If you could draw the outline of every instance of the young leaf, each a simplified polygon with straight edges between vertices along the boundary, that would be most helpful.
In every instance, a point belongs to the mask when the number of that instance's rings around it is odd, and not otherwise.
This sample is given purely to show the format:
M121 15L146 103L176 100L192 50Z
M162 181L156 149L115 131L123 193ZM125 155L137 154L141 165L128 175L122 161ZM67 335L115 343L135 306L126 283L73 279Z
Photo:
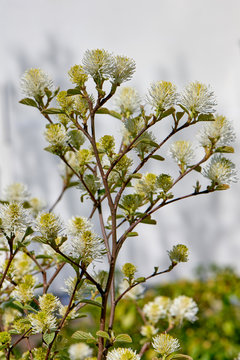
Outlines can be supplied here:
M89 333L82 331L79 330L77 331L71 336L75 339L79 340L92 341L96 341L96 340L91 333Z
M45 333L43 334L43 338L44 342L48 345L51 343L54 338L55 333L53 332L49 333Z
M49 114L65 114L65 111L61 110L63 109L53 108L49 108L44 110L43 109L42 113Z
M142 223L153 225L156 225L157 224L156 220L149 218L151 217L147 217L140 222Z
M130 237L138 236L138 233L136 232L130 232L125 236Z
M230 146L223 146L218 148L214 151L216 152L223 153L234 153L234 148Z
M116 342L123 342L130 343L132 342L132 338L127 334L120 334L116 336L115 341Z
M29 98L25 98L21 100L20 99L19 103L30 106L38 108L38 105L37 104L33 99Z
M78 302L80 303L84 303L93 305L98 307L102 307L100 303L96 301L88 299L83 299Z
M96 335L100 337L106 338L106 339L110 340L110 338L109 334L105 331L102 331L100 330L96 332Z
M165 158L159 155L152 155L151 158L161 161L164 161L165 159Z
M122 118L120 114L112 110L110 110L106 108L101 108L97 110L97 113L100 114L106 114L121 120L121 118Z
M213 121L215 120L213 114L201 114L199 115L197 120L200 121Z

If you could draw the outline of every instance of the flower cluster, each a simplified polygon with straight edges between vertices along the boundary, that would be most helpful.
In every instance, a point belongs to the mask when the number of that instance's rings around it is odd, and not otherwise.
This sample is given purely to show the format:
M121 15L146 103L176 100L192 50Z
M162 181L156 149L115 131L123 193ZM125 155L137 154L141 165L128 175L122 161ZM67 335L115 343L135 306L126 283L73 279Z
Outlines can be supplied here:
M185 168L185 165L189 165L193 159L194 157L194 153L192 145L189 141L179 140L181 141L176 141L176 142L172 144L169 150L170 154L181 168L183 172Z
M153 338L152 344L155 351L161 355L165 358L167 356L180 349L180 345L177 339L168 334L160 334Z
M24 74L21 79L21 88L23 93L28 96L36 98L45 96L45 89L47 89L51 90L53 87L53 83L51 79L49 77L43 70L39 69L32 69L34 68L27 70Z
M22 204L17 202L12 202L14 203L5 204L1 204L0 206L1 230L9 237L19 232L20 233L24 233L27 227L30 223L30 214L29 210L24 208Z
M61 251L65 254L84 263L88 265L90 263L95 260L101 259L104 253L103 243L101 238L96 235L92 230L92 226L87 219L79 217L73 217L70 221L68 227L68 233L69 235L67 241L65 241L61 247Z
M93 350L86 344L82 342L78 343L76 343L71 345L68 350L69 354L71 360L84 360L87 358L92 356Z
M122 114L124 118L128 118L137 111L139 110L140 106L140 97L136 90L133 88L129 87L125 87L120 90L119 91L116 98L115 99L115 105L117 110Z
M130 348L116 348L108 352L107 359L108 360L140 360L140 356L134 351Z
M45 139L53 146L59 148L63 148L67 145L68 137L66 130L61 124L51 124L47 126L47 127L44 134L45 135Z
M225 158L220 155L215 155L210 161L210 162L203 170L203 175L212 181L213 185L217 185L228 184L231 182L236 182L237 180L237 175L236 171L235 166L230 160Z
M181 325L184 319L193 322L197 319L196 314L198 311L197 305L192 298L185 296L179 296L172 300L170 298L163 296L158 296L153 300L144 305L143 312L149 321L151 325L157 324L160 319L167 319L170 324L179 324Z
M186 262L188 261L189 251L186 245L180 244L173 246L172 250L168 251L168 254L170 259L173 263Z
M33 276L29 274L27 274L23 276L23 277L16 287L12 293L12 296L18 300L19 301L25 303L27 303L32 300L32 299L34 295L34 287L36 282L36 278Z
M200 113L202 114L206 114L215 112L216 101L214 94L209 87L201 83L196 81L197 82L192 82L188 84L183 92L179 101L182 106L189 112L192 117L194 117Z
M158 81L160 82L153 83L151 86L147 99L151 106L156 110L157 114L171 107L175 106L176 102L177 104L178 95L176 90L176 86L171 83L172 82L162 81Z
M4 198L9 202L23 202L29 199L29 193L27 188L26 185L25 185L21 183L14 183L12 184L7 186L4 190Z

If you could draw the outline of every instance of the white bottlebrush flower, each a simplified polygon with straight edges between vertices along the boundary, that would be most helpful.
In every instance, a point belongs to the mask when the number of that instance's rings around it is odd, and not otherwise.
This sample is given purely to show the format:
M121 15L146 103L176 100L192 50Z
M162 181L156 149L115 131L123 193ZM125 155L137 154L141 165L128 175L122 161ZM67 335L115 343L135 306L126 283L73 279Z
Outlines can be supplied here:
M107 51L103 49L97 49L95 50L87 50L84 54L82 62L83 64L83 69L85 73L90 75L95 79L99 77L102 78L107 78L111 75L113 68L113 56Z
M147 101L149 102L152 107L156 109L158 113L165 110L169 109L171 107L175 106L176 102L177 102L178 96L176 89L176 88L177 87L170 82L164 81L160 81L152 84L151 83L151 88L149 89L149 93L147 97Z
M63 125L59 124L51 124L49 125L48 125L44 133L45 138L51 145L55 146L59 146L63 147L67 145L68 137L66 130Z
M28 209L24 209L21 203L14 202L13 203L0 205L0 209L1 227L3 231L7 236L11 236L11 234L16 234L17 232L21 233L25 232L27 227L30 223L30 214Z
M122 56L118 55L114 57L113 67L111 75L112 80L115 84L119 85L122 83L131 79L134 72L135 72L136 64L134 60L124 56Z
M130 87L123 87L123 88L119 90L115 99L115 104L117 111L119 111L123 116L128 118L128 117L140 109L140 99L139 95L135 89Z
M172 337L171 335L167 334L160 334L153 338L153 340L152 345L156 352L165 357L176 351L180 349L180 345L178 339Z
M203 175L209 179L215 184L218 185L224 184L228 184L231 182L236 182L237 180L237 175L236 171L235 166L231 161L225 158L220 155L215 155L211 160L209 164L203 169Z
M63 244L61 247L61 251L65 254L75 259L79 259L85 263L88 264L95 260L101 259L103 255L103 244L102 239L98 237L95 233L90 230L85 230L73 237L70 236Z
M135 192L140 195L144 196L148 196L151 193L156 193L157 189L157 177L155 174L151 173L147 173L143 175L141 179L137 180L134 187L135 187Z
M78 342L80 343L73 344L70 346L68 351L71 360L83 360L87 358L92 356L93 350L86 344L82 342Z
M200 144L204 147L211 148L214 144L214 147L228 146L229 145L233 142L235 141L235 135L232 124L226 118L226 117L218 115L219 116L216 116L214 121L211 121L206 124L201 130L198 135L198 137Z
M76 216L74 217L73 217L69 220L67 230L68 228L68 234L72 236L77 236L83 232L83 231L90 230L92 229L92 225L90 221L85 217Z
M194 153L192 145L189 141L180 140L175 142L171 145L169 150L170 154L175 161L180 165L182 164L187 165L189 165L193 159L194 157Z
M215 112L215 110L216 102L214 94L209 87L201 83L196 81L197 82L192 82L188 84L183 92L179 101L181 105L182 105L194 116L195 116L199 113L206 114Z
M58 233L62 230L62 223L59 217L53 213L50 213L46 212L44 213L40 213L36 219L36 231L39 231L44 238L49 239L54 239L58 237Z
M130 348L116 348L108 352L107 359L108 360L140 360L140 356L134 351Z
M146 304L145 304L143 308L143 312L146 316L149 321L153 324L156 324L160 319L165 318L167 314L167 310L168 310L165 305L159 301L151 301Z
M25 303L31 301L34 295L34 286L36 282L37 281L35 277L31 275L25 275L21 280L21 281L15 288L11 295L19 301Z
M33 329L33 333L42 333L48 330L51 330L56 329L57 325L57 319L51 313L43 311L40 311L36 313L32 313L28 315L28 318L30 322Z
M126 298L134 299L134 300L139 298L142 297L143 294L145 289L144 288L141 284L139 284L137 285L127 292L124 296ZM119 293L122 294L129 286L129 284L127 280L124 280L120 283L119 288Z
M49 77L43 70L31 68L24 73L21 79L21 83L20 83L22 91L26 96L34 97L34 98L39 96L41 97L45 95L45 93L44 89L47 88L50 90L54 89L53 88L53 82Z
M192 298L185 296L177 296L173 301L169 309L169 314L171 321L177 324L182 324L183 320L185 319L191 322L193 322L197 320L197 319L196 315L198 311L198 307L196 303Z
M158 331L159 330L154 327L155 326L149 325L143 325L140 330L141 335L145 337L150 338L154 335L156 335Z
M50 293L46 294L44 294L38 298L39 304L40 309L45 312L48 313L54 312L55 311L60 307L61 303L59 299L57 297Z
M22 252L18 252L14 258L13 263L12 261L13 270L12 270L14 277L15 282L17 280L15 279L20 279L25 275L29 273L31 273L31 271L35 265L31 258L26 254Z
M8 329L9 325L13 323L15 319L22 316L21 312L17 310L10 307L6 307L8 308L5 308L3 313L2 316L2 320L4 327L4 329Z
M26 186L24 184L20 183L13 183L5 188L4 191L4 197L6 201L11 202L23 202L27 200L29 196L28 190Z

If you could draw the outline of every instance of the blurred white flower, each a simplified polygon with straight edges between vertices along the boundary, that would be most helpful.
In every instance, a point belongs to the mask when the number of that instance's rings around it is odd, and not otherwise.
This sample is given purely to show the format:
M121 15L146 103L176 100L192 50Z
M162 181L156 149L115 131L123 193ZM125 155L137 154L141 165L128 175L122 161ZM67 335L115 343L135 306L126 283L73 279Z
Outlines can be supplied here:
M136 299L140 298L143 294L145 289L144 288L141 284L138 284L130 290L124 295L125 298ZM127 280L126 279L122 281L119 286L119 293L122 294L129 286L129 284Z
M199 113L206 114L215 112L215 110L216 102L214 94L209 87L201 83L196 81L197 82L192 82L188 84L183 92L179 101L179 103L185 107L193 116L195 116Z
M193 322L197 320L197 319L196 315L198 311L198 307L196 303L192 298L185 296L177 296L173 301L169 309L169 316L171 320L172 321L177 324L182 324L183 320L185 319L191 322Z
M150 325L145 325L141 327L140 331L141 335L147 337L147 338L151 338L152 336L157 334L158 330L154 326Z
M168 308L165 305L165 304L157 300L158 301L151 301L144 305L143 310L143 312L151 323L154 324L155 324L161 319L166 317Z
M119 111L123 116L127 118L134 113L139 110L140 106L140 99L139 95L135 89L130 87L122 87L118 92L115 99L115 104L117 111Z
M78 342L80 343L73 344L70 346L68 351L71 360L83 360L87 358L92 356L93 350L86 344L82 342Z
M155 350L157 352L161 355L165 357L164 358L174 352L180 349L180 345L178 339L174 338L170 335L165 333L166 334L160 334L153 338L153 342L152 343L153 347Z
M40 311L36 313L32 313L28 315L29 320L33 329L33 333L42 333L48 330L55 329L57 326L57 320L51 313L43 311Z
M68 137L66 130L63 125L56 123L58 124L52 124L48 125L44 133L45 138L50 144L54 146L58 146L63 147L67 145Z
M49 90L53 89L53 82L49 77L43 70L31 68L32 69L26 70L26 71L23 75L20 83L22 91L25 95L32 97L36 97L40 96L41 97L45 95L45 88L48 88Z
M29 196L28 190L26 186L27 185L25 185L21 183L14 183L12 184L7 186L4 190L4 197L6 201L11 202L23 202L27 200Z
M235 168L235 164L220 155L215 155L211 160L209 164L203 169L203 175L209 179L215 184L219 185L224 184L228 184L231 182L236 182L237 180L237 173Z

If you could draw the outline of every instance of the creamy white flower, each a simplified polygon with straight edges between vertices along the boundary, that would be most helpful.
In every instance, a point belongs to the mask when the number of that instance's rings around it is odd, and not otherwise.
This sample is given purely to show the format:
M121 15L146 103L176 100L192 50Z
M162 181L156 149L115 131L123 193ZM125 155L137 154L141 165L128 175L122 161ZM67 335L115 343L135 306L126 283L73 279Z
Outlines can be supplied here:
M210 90L209 86L207 86L201 83L196 81L197 82L192 82L188 84L183 92L179 101L181 105L182 105L194 116L199 113L206 114L215 112L216 101L215 98L214 93Z
M66 130L63 125L59 124L51 124L49 125L48 125L44 133L45 138L51 145L56 146L62 146L62 147L67 145L68 137Z
M153 347L157 353L158 352L161 355L166 357L167 356L176 351L179 350L180 346L180 345L177 339L168 334L160 334L153 338L153 342L152 343Z
M167 313L167 309L164 304L158 301L151 301L146 304L145 304L143 308L143 312L151 323L154 324L155 324L161 319L166 317Z
M147 338L151 338L152 336L157 334L158 330L154 326L150 325L145 325L141 327L140 331L141 335L147 337Z
M40 199L36 197L34 197L29 199L29 203L31 207L30 211L31 211L34 216L36 216L39 212L43 210L46 205L46 203Z
M23 202L27 200L29 196L28 190L26 186L24 184L20 183L13 183L5 188L4 193L4 197L6 201L11 202Z
M130 348L116 348L108 352L107 359L108 360L140 360L140 356L134 351Z
M193 159L194 157L194 153L192 145L189 141L185 141L182 140L178 141L177 141L170 146L169 152L172 157L178 164L182 164L189 165Z
M42 311L37 312L39 313L32 313L28 315L31 325L33 329L33 333L41 333L51 329L55 329L57 326L57 319L50 313Z
M117 111L118 111L126 117L128 117L140 109L140 99L139 95L135 89L130 87L124 87L119 90L115 99L115 104Z
M36 219L36 230L40 232L42 236L48 239L49 238L57 238L58 234L62 229L62 223L59 217L53 213L43 212L44 213L40 213Z
M113 68L113 64L114 62L113 57L110 53L103 49L98 49L94 50L87 50L84 54L82 62L84 71L95 79L98 77L103 78L107 78L111 75Z
M104 252L103 249L103 244L102 239L98 237L95 233L90 230L84 230L77 235L73 237L70 236L63 244L61 247L61 251L68 256L70 256L75 259L80 259L86 263L90 263L94 260L97 260L102 258Z
M23 276L22 281L18 283L11 295L19 301L25 303L31 301L34 295L34 286L37 280L34 276L30 275L26 274L28 275Z
M211 121L206 124L200 131L197 137L198 137L200 144L204 147L210 147L210 149L213 144L216 147L227 146L234 142L236 137L233 128L232 124L223 116L216 116L214 121Z
M141 284L138 284L130 290L124 295L125 298L136 299L142 297L143 294L145 289L144 288ZM127 280L123 280L120 284L119 287L119 293L122 294L129 286L129 284Z
M203 169L203 175L209 179L214 183L218 185L224 184L228 184L231 182L236 182L237 180L237 173L235 168L235 164L234 164L229 160L225 158L220 155L215 155L211 160L209 164Z
M136 64L134 60L124 56L122 56L118 55L114 57L113 68L111 74L112 81L116 84L119 85L122 83L131 79L134 72L135 72Z
M31 68L24 73L21 79L20 85L21 85L22 92L26 95L32 97L44 96L45 94L44 88L48 88L50 90L54 89L53 88L53 82L49 77L43 70L39 69L35 69Z
M39 304L40 309L45 312L48 313L54 312L55 311L61 306L61 302L60 301L57 297L50 293L46 294L44 294L38 298Z
M19 232L20 234L25 232L27 227L30 223L30 213L28 209L24 209L24 208L21 203L14 202L12 203L0 205L0 217L2 221L1 226L1 227L6 235L9 236L12 234Z
M196 315L198 311L198 307L196 303L192 298L185 296L178 296L178 297L174 299L169 309L169 316L171 320L175 323L181 324L183 321L185 319L191 322L193 322L197 320L197 319Z
M89 230L91 230L93 226L92 226L91 222L85 217L75 216L69 220L67 230L68 230L68 234L72 236L76 236L81 235L82 232Z
M93 350L86 344L82 342L74 344L72 344L69 348L68 352L71 360L83 360L88 357L91 357L93 352Z
M154 108L158 111L163 111L169 108L174 106L176 104L178 97L177 91L176 90L176 86L171 83L171 82L164 81L160 81L152 84L151 83L151 87L149 91L149 95L147 96L147 100L151 105Z

